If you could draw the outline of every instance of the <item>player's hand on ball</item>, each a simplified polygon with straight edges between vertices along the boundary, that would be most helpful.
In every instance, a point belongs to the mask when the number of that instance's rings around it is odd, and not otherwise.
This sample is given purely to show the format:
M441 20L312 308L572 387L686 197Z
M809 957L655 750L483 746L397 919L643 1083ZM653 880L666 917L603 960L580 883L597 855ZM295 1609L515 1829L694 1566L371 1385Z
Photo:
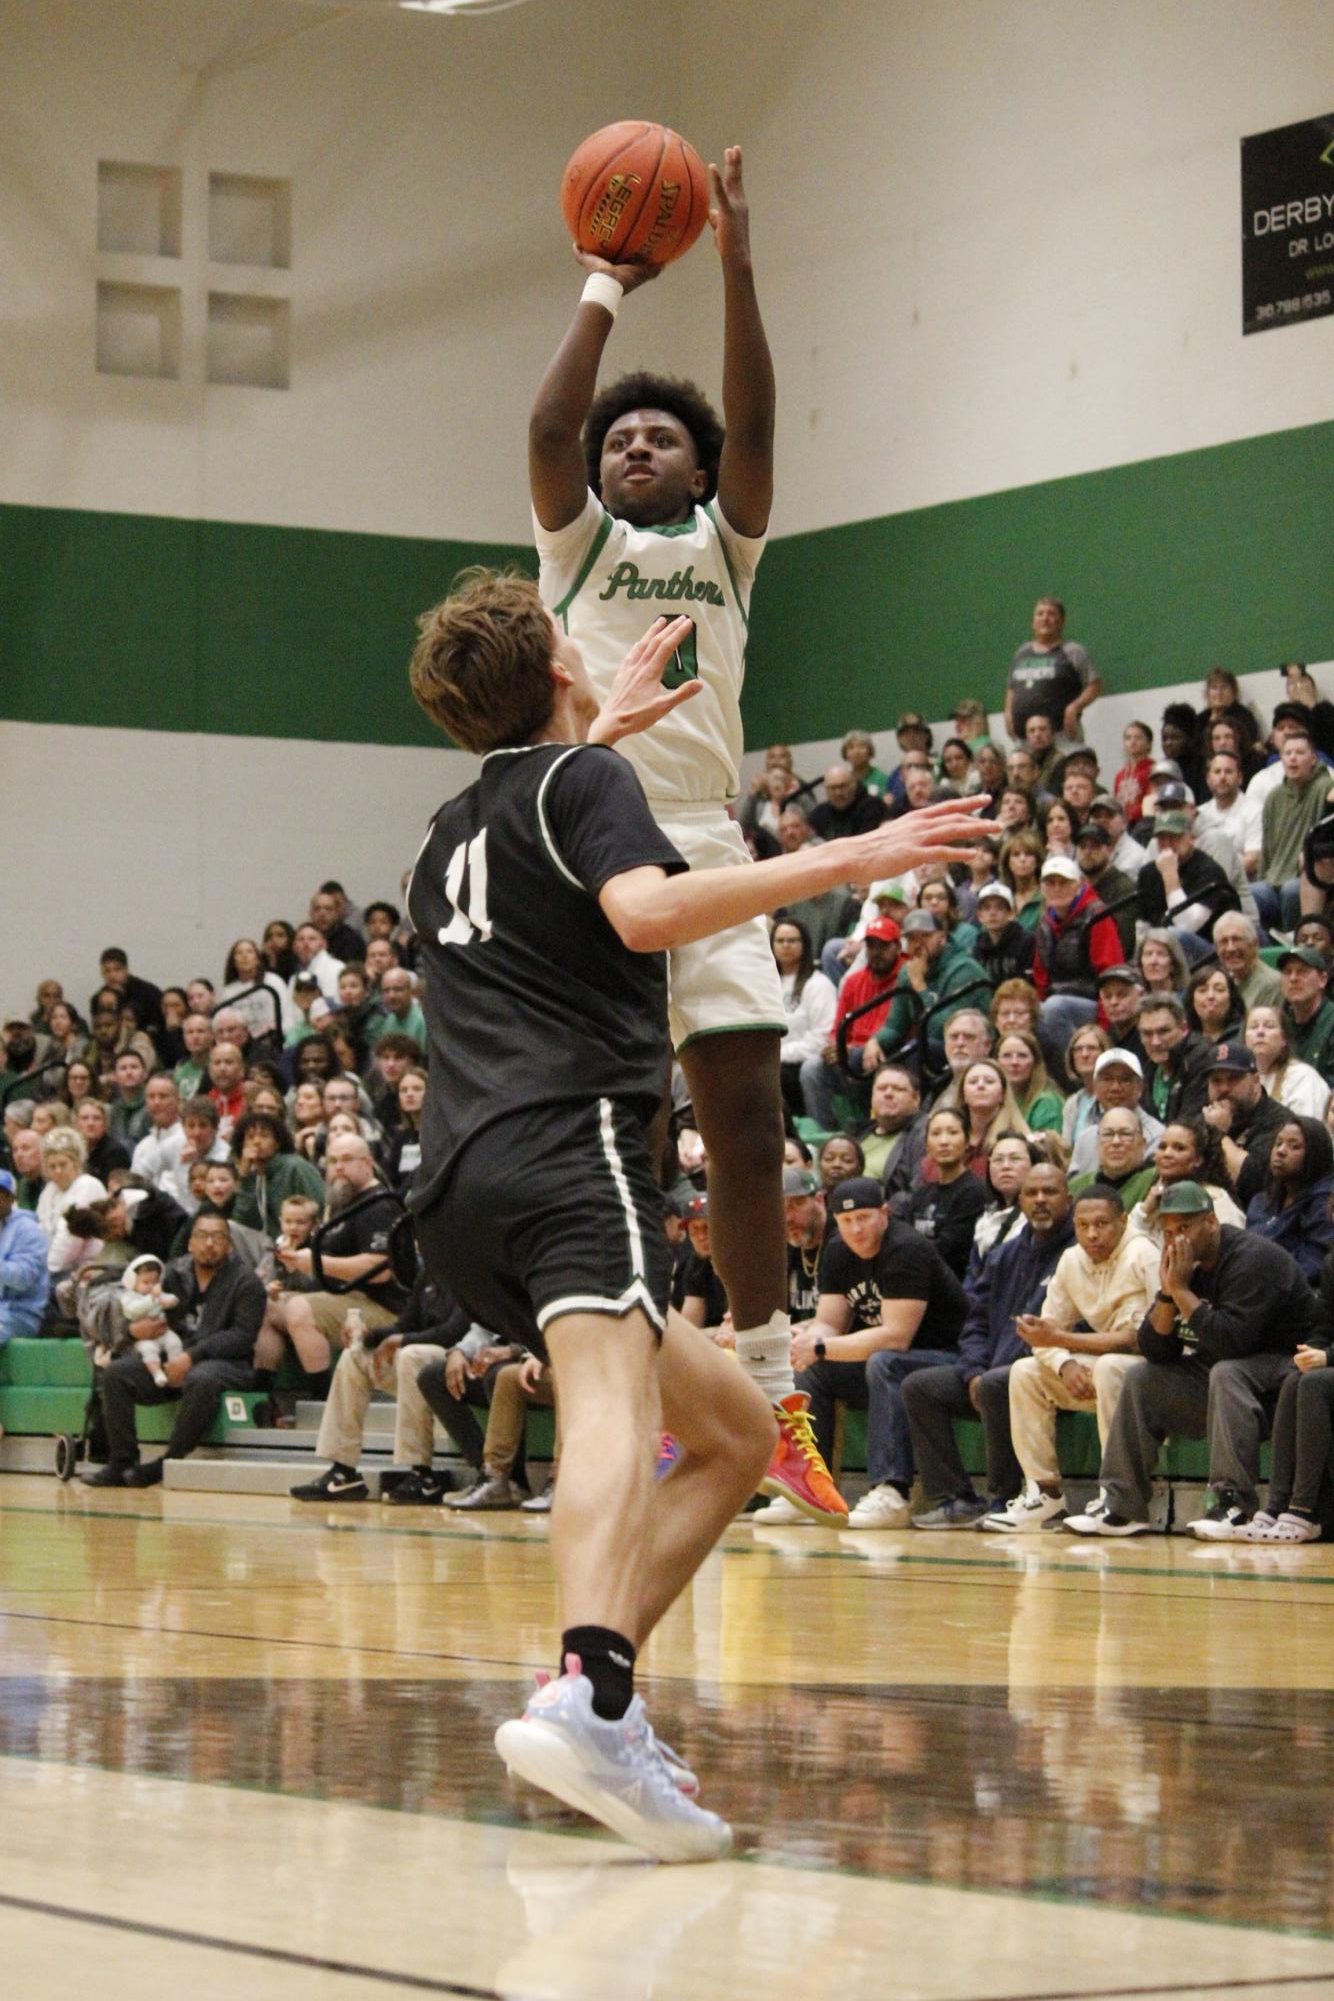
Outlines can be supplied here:
M742 152L740 146L726 148L722 170L712 163L709 167L710 197L709 221L719 253L725 263L750 264L749 212L742 181Z
M687 638L694 622L685 615L670 619L660 616L623 659L609 694L588 732L588 742L612 745L624 737L648 729L669 712L697 694L702 684L694 677L669 690L662 679L674 654Z
M590 252L582 251L577 244L572 246L575 257L587 272L608 275L621 285L627 294L659 276L663 266L643 263L629 263L615 264Z

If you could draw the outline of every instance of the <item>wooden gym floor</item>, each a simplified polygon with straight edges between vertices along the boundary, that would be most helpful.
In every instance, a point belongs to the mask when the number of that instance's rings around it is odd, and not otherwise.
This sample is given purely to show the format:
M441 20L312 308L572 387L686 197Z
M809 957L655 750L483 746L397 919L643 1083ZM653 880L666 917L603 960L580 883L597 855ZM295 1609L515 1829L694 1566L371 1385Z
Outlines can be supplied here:
M0 1958L9 2001L66 1997L375 2001L416 1994L528 2001L861 2001L1101 2001L1116 1996L1334 1997L1334 1547L1278 1552L1154 1537L1132 1542L734 1528L646 1655L644 1689L656 1724L701 1770L707 1799L735 1824L737 1859L705 1868L655 1868L542 1796L510 1785L490 1746L494 1725L519 1707L533 1667L551 1662L555 1609L543 1524L513 1514L477 1521L369 1505L320 1510L268 1499L187 1493L102 1494L12 1475L0 1480L0 1780L4 1801Z

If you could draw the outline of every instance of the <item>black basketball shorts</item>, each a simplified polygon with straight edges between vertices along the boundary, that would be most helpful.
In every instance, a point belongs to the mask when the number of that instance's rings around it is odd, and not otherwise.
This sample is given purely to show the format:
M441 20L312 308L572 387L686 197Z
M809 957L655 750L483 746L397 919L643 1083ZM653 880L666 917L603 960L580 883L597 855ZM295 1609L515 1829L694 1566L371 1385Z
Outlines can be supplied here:
M418 1241L428 1272L481 1327L546 1354L541 1332L564 1313L592 1313L621 1318L640 1307L660 1334L665 1326L673 1261L664 1230L664 1200L650 1167L644 1123L631 1108L606 1097L590 1103L560 1103L533 1107L488 1126L466 1146L439 1200L416 1217Z

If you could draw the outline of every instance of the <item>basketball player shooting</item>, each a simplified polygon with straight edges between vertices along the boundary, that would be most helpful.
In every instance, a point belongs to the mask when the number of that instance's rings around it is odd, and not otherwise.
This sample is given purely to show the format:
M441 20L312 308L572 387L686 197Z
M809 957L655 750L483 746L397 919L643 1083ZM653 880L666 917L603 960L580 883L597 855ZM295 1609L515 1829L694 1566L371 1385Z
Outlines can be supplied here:
M693 871L730 869L750 862L741 833L727 813L743 745L740 709L751 586L764 548L772 500L774 376L754 282L740 147L710 169L710 222L722 269L724 301L723 419L694 384L639 372L595 394L598 369L621 300L658 273L646 264L613 265L575 250L590 276L571 325L539 387L530 422L529 466L542 596L564 633L578 641L595 690L605 695L620 662L643 631L647 601L680 605L694 623L665 669L668 687L697 678L701 692L624 749L643 784L653 818ZM828 1524L845 1522L848 1510L817 1450L804 1398L793 1387L781 1179L784 1132L778 1047L786 1026L779 979L763 920L755 917L711 937L673 942L669 980L671 1040L683 1067L707 1155L712 1255L730 1304L738 1359L775 1409L780 1435L762 1487Z
M671 1258L649 1139L668 1055L666 951L690 947L833 884L953 859L992 828L973 816L987 800L941 802L871 833L746 868L690 869L650 811L632 764L609 748L618 738L698 708L706 697L694 684L662 685L672 659L692 638L688 619L659 620L631 651L601 709L577 643L558 628L529 580L478 572L425 619L411 674L418 702L459 744L483 755L481 778L437 814L415 865L407 902L422 948L430 1059L421 1171L411 1199L426 1266L478 1323L551 1359L564 1437L550 1533L563 1619L559 1670L495 1739L507 1766L663 1861L712 1860L731 1845L727 1823L695 1804L696 1778L656 1740L633 1682L636 1655L765 1471L777 1432L769 1401L731 1357L668 1308ZM654 1481L658 1439L666 1426L681 1449L667 1478Z

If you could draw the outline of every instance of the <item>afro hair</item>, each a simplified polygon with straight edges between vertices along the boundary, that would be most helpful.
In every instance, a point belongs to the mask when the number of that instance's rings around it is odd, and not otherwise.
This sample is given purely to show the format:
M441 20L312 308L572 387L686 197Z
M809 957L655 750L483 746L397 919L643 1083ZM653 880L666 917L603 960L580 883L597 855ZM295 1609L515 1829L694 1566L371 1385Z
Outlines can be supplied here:
M658 409L677 419L688 431L694 443L700 466L708 476L704 501L712 499L717 489L718 468L725 434L721 420L701 390L690 381L640 371L626 375L599 392L589 409L582 435L589 484L594 493L601 497L600 461L606 435L620 417L635 409Z

